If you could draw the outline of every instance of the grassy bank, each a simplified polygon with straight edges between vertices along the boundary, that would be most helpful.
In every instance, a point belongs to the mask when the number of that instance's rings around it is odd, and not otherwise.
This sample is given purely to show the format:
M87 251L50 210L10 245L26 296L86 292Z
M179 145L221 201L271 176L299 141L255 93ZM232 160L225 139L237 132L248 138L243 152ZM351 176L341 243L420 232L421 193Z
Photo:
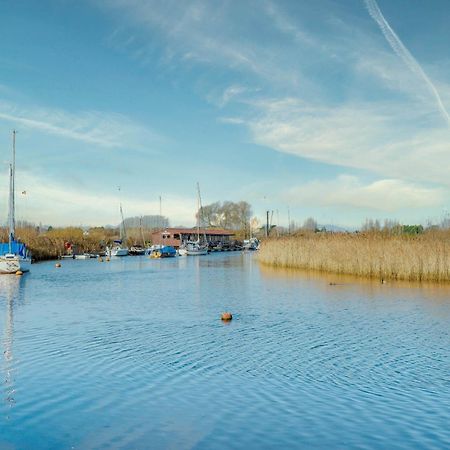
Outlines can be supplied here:
M262 244L259 254L260 263L281 267L307 269L369 277L376 277L380 279L390 279L445 282L450 280L450 231L434 230L415 236L402 235L396 236L380 232L360 233L304 233L293 236L267 239Z
M114 230L108 230L101 228L96 228L89 230L89 234L84 233L82 229L77 227L69 227L49 230L44 232L40 231L35 227L22 227L16 229L16 236L20 241L25 243L32 254L33 260L37 261L55 259L66 253L65 243L70 242L76 253L96 253L100 251L108 241L112 241L113 237L117 232ZM7 242L8 238L8 231L3 227L0 231L0 242Z

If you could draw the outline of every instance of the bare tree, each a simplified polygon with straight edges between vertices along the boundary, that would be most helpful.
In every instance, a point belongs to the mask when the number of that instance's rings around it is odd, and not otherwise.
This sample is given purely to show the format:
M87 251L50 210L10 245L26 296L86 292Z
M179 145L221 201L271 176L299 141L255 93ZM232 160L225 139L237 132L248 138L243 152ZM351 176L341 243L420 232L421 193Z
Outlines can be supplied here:
M318 227L317 221L314 218L310 217L304 221L302 228L306 230L315 231Z

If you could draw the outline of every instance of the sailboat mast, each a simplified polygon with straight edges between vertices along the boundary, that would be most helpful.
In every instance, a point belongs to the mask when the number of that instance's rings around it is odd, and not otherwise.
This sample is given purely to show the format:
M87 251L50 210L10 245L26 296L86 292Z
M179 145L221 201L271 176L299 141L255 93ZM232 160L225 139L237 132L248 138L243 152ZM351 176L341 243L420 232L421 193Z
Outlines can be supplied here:
M12 243L14 239L15 235L15 152L16 154L15 146L16 132L17 131L13 130L13 135L12 158L12 162L10 165L10 184L9 189L10 187L9 206L9 252L12 253Z
M200 212L201 214L200 207L201 203L200 198L200 189L198 181L197 184L197 212L198 210L197 215L197 240L200 244Z
M127 239L126 238L125 227L124 218L122 206L121 202L120 204L120 208L121 220L122 220L120 230L120 238L122 242Z
M158 220L160 225L161 231L163 228L162 211L162 198L160 194L159 199L159 218Z
M140 220L140 229L141 237L143 245L144 248L145 246L145 241L143 229L143 218L141 215Z

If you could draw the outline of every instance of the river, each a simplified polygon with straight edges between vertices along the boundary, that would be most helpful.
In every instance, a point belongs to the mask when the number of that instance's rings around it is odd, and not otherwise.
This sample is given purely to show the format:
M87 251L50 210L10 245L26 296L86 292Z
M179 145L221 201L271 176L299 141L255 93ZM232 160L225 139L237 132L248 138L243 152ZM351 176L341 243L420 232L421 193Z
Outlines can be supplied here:
M159 260L133 256L101 263L95 260L64 260L60 269L52 261L33 265L31 272L22 276L0 276L1 401L0 406L0 449L224 449L365 448L376 449L449 448L450 436L450 286L389 283L261 268L253 254L230 253ZM229 323L220 322L220 313L231 310L234 319Z

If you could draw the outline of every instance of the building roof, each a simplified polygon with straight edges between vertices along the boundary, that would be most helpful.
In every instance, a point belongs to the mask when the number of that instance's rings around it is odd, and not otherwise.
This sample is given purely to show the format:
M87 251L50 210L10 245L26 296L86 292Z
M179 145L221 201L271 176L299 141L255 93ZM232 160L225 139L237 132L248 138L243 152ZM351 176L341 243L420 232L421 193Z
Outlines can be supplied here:
M183 234L197 234L197 228L166 228L161 231L156 231L152 233L154 233ZM216 229L200 228L200 234L212 235L216 235L231 236L235 235L235 232L233 231L221 229Z

